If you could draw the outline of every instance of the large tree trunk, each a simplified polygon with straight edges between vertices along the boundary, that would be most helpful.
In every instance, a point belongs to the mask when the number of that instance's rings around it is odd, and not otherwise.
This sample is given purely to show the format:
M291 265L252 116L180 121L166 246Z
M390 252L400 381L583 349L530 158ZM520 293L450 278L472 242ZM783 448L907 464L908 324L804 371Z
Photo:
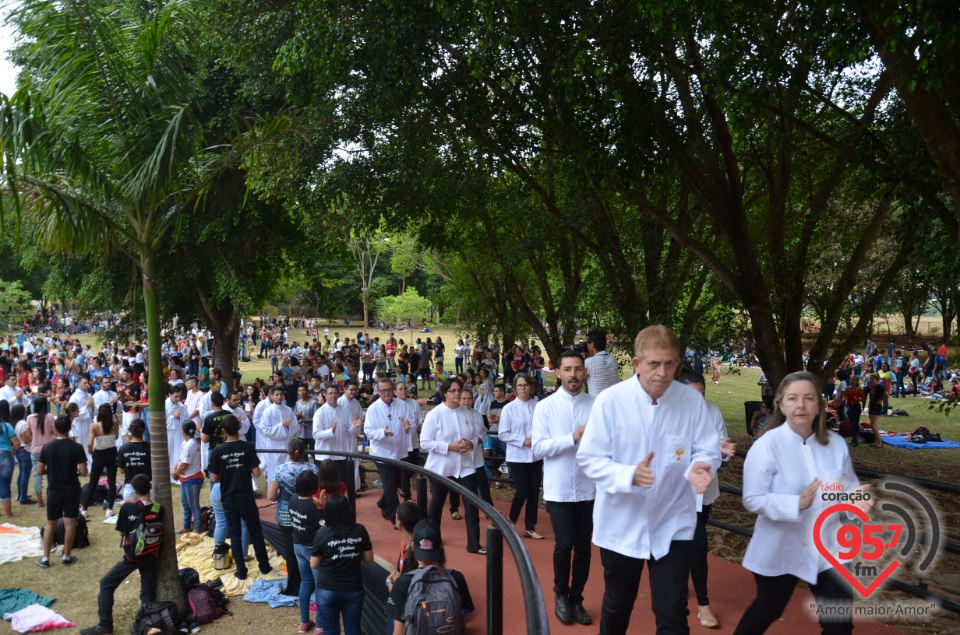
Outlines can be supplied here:
M148 391L150 415L149 420L151 440L151 463L153 478L154 501L163 507L164 544L160 552L158 567L157 598L161 600L176 602L180 615L187 615L187 607L179 576L179 570L176 551L176 528L170 479L168 477L170 470L165 411L165 382L162 371L159 302L155 279L155 265L152 253L142 253L140 257L143 276L143 290L145 317L148 339Z
M194 304L202 321L213 334L216 345L214 352L214 368L220 369L222 377L227 381L231 383L233 369L238 366L237 346L239 341L240 327L239 319L234 306L231 302L227 301L221 305L214 305L202 290L198 288L194 297Z

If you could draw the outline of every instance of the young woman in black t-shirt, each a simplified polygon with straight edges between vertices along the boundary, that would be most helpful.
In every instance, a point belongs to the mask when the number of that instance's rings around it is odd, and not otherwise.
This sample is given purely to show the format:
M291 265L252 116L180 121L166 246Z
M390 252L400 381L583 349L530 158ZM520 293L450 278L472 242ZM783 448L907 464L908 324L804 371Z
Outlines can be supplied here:
M873 447L880 448L884 446L879 434L879 421L880 417L883 413L883 404L886 399L888 394L884 384L881 380L879 374L875 373L870 375L870 385L868 395L868 407L870 426L874 436L874 440Z
M309 633L316 625L310 620L309 608L311 596L316 589L316 571L311 568L311 553L314 539L323 522L324 512L317 506L312 497L318 487L317 474L306 469L296 476L295 486L296 496L289 501L288 512L293 535L293 548L300 574L299 603L301 620L300 620L299 633Z
M314 540L311 555L311 567L317 571L317 584L315 595L317 614L324 632L328 635L340 633L340 621L342 616L345 635L359 635L364 598L361 563L373 561L372 545L368 534L363 525L352 522L352 514L348 499L337 492L327 499L324 512L325 526L318 531Z

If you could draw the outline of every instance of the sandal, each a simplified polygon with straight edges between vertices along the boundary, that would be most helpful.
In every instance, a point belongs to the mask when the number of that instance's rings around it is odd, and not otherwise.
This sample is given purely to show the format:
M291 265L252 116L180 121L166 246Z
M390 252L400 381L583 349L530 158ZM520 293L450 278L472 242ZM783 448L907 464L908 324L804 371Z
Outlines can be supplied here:
M454 511L456 512L451 512L451 518L454 520L461 520L463 519L462 515L458 512Z
M698 610L697 617L703 627L710 629L718 629L720 626L719 622L716 617L712 617L709 619L703 619L701 616L701 611Z

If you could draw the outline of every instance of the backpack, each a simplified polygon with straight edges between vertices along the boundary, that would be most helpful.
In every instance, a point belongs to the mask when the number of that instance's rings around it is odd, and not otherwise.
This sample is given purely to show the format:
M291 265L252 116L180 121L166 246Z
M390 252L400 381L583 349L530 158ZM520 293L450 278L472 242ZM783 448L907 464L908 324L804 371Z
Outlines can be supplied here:
M90 504L101 505L108 502L109 491L108 487L98 484L94 484L87 482L81 489L81 500L86 500L89 493L92 488L94 489L93 497Z
M451 635L461 635L463 631L463 621L461 596L449 570L431 565L412 572L412 578L403 612L404 628L404 635L436 635L440 633Z
M201 507L200 534L206 533L208 536L213 537L215 532L216 520L214 510L208 506Z
M175 603L167 601L147 602L142 605L137 613L134 624L134 630L136 634L146 633L155 628L160 630L162 635L173 635L179 631L181 622Z
M159 504L152 503L149 508L142 502L136 503L140 509L140 516L132 531L124 534L122 544L125 556L130 561L136 563L146 563L155 561L158 556L163 537L162 508Z
M182 589L185 591L195 585L200 583L200 576L196 569L187 567L179 569L179 577Z
M228 600L221 592L204 583L200 583L193 586L187 590L187 599L192 613L200 624L207 624L226 614L230 614L225 607Z
M72 548L77 549L88 547L90 544L88 527L86 520L83 516L78 515L76 522L77 523L74 541ZM65 533L64 519L60 518L57 523L54 540L54 545L63 545ZM43 525L40 531L42 537L47 525Z

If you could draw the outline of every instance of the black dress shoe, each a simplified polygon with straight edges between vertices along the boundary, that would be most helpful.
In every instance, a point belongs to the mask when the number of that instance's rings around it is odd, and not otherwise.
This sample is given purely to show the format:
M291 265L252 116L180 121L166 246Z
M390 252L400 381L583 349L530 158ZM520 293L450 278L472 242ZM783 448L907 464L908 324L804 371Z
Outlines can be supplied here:
M21 500L18 502L22 505L35 505L38 501L28 498L24 500Z
M583 606L581 602L573 604L572 608L573 618L579 625L588 625L592 624L592 619Z
M555 612L558 619L564 624L568 625L573 623L573 617L571 613L571 607L568 598L557 594L556 599L556 603Z

